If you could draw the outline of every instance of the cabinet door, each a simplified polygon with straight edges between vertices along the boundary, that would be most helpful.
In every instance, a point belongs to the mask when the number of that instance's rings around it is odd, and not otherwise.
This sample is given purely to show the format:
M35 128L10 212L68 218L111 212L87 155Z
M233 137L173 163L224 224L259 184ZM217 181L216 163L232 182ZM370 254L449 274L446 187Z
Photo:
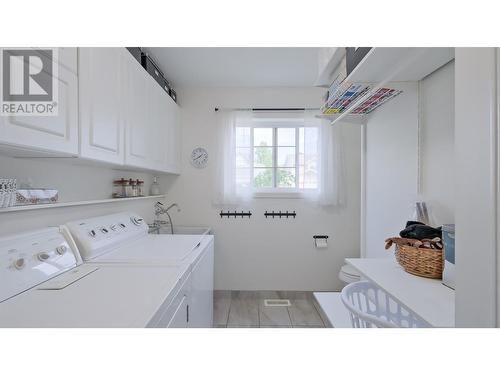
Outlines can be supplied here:
M183 297L174 314L169 322L167 326L167 328L187 328L188 324L188 309L189 309L187 296L183 296Z
M71 59L71 54L77 49L72 49L66 48L64 65L59 64L57 77L58 91L58 116L4 116L0 117L0 143L36 150L42 150L50 153L75 155L78 154L78 109L77 105L78 91L77 75L65 67L70 66L76 67L76 58ZM0 84L2 84L2 77L0 77Z
M205 250L203 255L194 267L191 276L192 280L191 289L188 327L201 328L211 328L213 324L213 296L214 274L214 251L213 240Z
M124 131L122 121L122 100L121 95L125 88L121 80L123 67L122 55L127 50L123 48L79 48L78 64L79 80L80 145L80 155L85 158L116 164L124 164Z
M178 106L171 98L167 96L168 117L167 124L168 133L167 138L168 141L167 146L167 162L166 166L168 172L173 173L180 173L181 161L181 150L180 117L180 110Z
M150 121L152 136L150 143L150 147L151 169L162 171L166 171L167 161L168 133L168 120L169 122L168 109L166 99L168 96L158 84L150 77L148 77L150 85L149 108Z
M152 134L152 128L149 101L150 92L149 87L150 82L147 73L128 51L123 55L124 63L124 81L126 84L125 97L125 117L124 121L125 127L125 164L131 166L146 168L151 168L150 145L154 138L154 134Z
M124 126L124 161L125 165L163 172L178 173L180 168L180 150L179 145L180 141L179 112L178 107L162 88L158 84L124 48L121 57L121 98L123 102L122 111L119 119Z
M125 164L137 167L164 172L179 173L179 124L178 107L168 95L158 84L136 61L129 53L124 55L124 66L125 72L123 80L127 84L124 91L126 107L124 112L125 136Z
M56 60L59 64L59 67L63 67L71 71L77 75L77 48L73 47L58 47L57 50Z

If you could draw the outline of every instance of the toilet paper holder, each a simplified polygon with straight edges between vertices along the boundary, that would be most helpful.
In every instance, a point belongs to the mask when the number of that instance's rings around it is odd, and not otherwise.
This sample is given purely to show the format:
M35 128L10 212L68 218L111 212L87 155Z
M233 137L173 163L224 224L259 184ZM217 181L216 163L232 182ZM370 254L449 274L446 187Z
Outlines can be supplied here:
M327 235L313 235L313 236L315 247L322 247L318 245L318 240L324 240L327 245L329 236Z

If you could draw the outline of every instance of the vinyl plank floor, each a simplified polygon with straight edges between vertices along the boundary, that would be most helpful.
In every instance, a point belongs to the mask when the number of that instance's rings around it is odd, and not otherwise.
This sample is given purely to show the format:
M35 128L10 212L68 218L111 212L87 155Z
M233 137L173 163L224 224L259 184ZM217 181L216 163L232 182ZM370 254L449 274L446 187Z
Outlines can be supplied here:
M217 290L219 291L214 291L214 327L221 327L227 325L230 307L231 299L231 291L223 291Z
M227 328L240 328L238 329L243 328L262 328L258 325L250 325L245 324L241 325L227 325L226 329Z
M259 320L260 326L290 326L291 322L289 314L287 307L268 307L264 306L264 301L260 301L259 306Z
M275 306L273 307L265 306L265 299L279 299L281 298L278 292L270 291L262 291L258 293L259 313L259 322L261 327L291 326L291 322L287 308L283 306Z
M291 321L293 326L324 326L323 322L317 310L314 305L312 299L306 294L302 294L304 295L300 295L295 299L291 300L291 305L288 309L290 315Z
M228 327L259 327L259 321L258 296L256 292L238 291L233 291L231 294L231 302L229 312L229 316L227 324Z
M300 328L323 328L324 324L317 309L314 304L314 298L312 292L250 291L214 291L214 327L219 328L289 328L293 327ZM266 307L264 303L264 299L289 299L291 303L291 307L280 306Z

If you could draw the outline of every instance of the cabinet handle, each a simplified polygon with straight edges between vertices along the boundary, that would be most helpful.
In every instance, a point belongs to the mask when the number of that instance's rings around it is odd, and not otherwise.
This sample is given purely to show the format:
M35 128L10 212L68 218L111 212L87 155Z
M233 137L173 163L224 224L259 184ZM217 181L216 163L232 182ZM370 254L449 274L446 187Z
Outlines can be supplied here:
M186 309L187 319L188 324L189 322L189 305L186 305Z

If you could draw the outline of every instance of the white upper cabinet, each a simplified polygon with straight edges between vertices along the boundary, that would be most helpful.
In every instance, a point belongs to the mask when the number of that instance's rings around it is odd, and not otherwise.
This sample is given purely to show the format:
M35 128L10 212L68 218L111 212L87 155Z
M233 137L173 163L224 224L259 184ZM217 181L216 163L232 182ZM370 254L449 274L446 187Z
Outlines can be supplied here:
M151 112L156 114L153 122L154 124L155 142L153 143L154 151L153 164L158 167L156 169L164 172L176 174L180 173L180 128L179 107L163 89L155 82L152 89Z
M180 111L178 105L169 97L167 97L168 114L168 133L167 137L168 141L167 146L167 171L171 173L180 174L181 170L181 144Z
M58 94L56 103L58 110L58 116L0 116L0 151L23 156L44 156L48 155L77 156L86 159L116 165L168 173L179 173L180 158L179 147L180 142L179 109L177 105L170 97L133 57L125 48L59 48L53 59L57 62L57 82ZM19 84L15 89L20 92L25 87ZM21 59L17 74L23 67ZM42 69L42 74L50 74Z
M152 169L160 171L168 172L167 167L168 128L169 124L169 113L166 99L170 99L166 93L150 76L149 83L150 81L149 92L149 105L150 123L153 139L150 144L151 149L150 158Z
M123 80L126 85L124 100L125 105L124 109L125 139L125 164L131 166L142 168L146 168L150 167L150 144L153 138L151 132L151 128L149 118L149 85L147 74L139 63L135 60L131 54L127 52L123 55L124 61L124 75Z
M76 48L59 48L57 54L59 63L57 69L56 79L57 85L57 96L55 102L57 106L57 115L53 116L0 116L0 143L3 150L5 145L17 148L39 151L50 154L78 155L78 83L76 73L77 62L76 55ZM44 68L42 74L50 74ZM0 75L0 85L3 79Z
M179 140L178 106L159 85L140 65L127 50L123 57L124 75L123 80L126 84L124 103L126 107L124 113L125 135L125 165L163 172L172 173L179 173Z
M54 60L58 62L59 66L69 70L76 74L77 74L77 48L73 47L60 47L55 49L57 49L57 54L54 56ZM43 54L43 49L42 52Z
M124 137L122 93L125 89L125 85L122 80L124 48L80 48L78 58L79 90L80 148L80 155L84 158L122 165L124 161Z

